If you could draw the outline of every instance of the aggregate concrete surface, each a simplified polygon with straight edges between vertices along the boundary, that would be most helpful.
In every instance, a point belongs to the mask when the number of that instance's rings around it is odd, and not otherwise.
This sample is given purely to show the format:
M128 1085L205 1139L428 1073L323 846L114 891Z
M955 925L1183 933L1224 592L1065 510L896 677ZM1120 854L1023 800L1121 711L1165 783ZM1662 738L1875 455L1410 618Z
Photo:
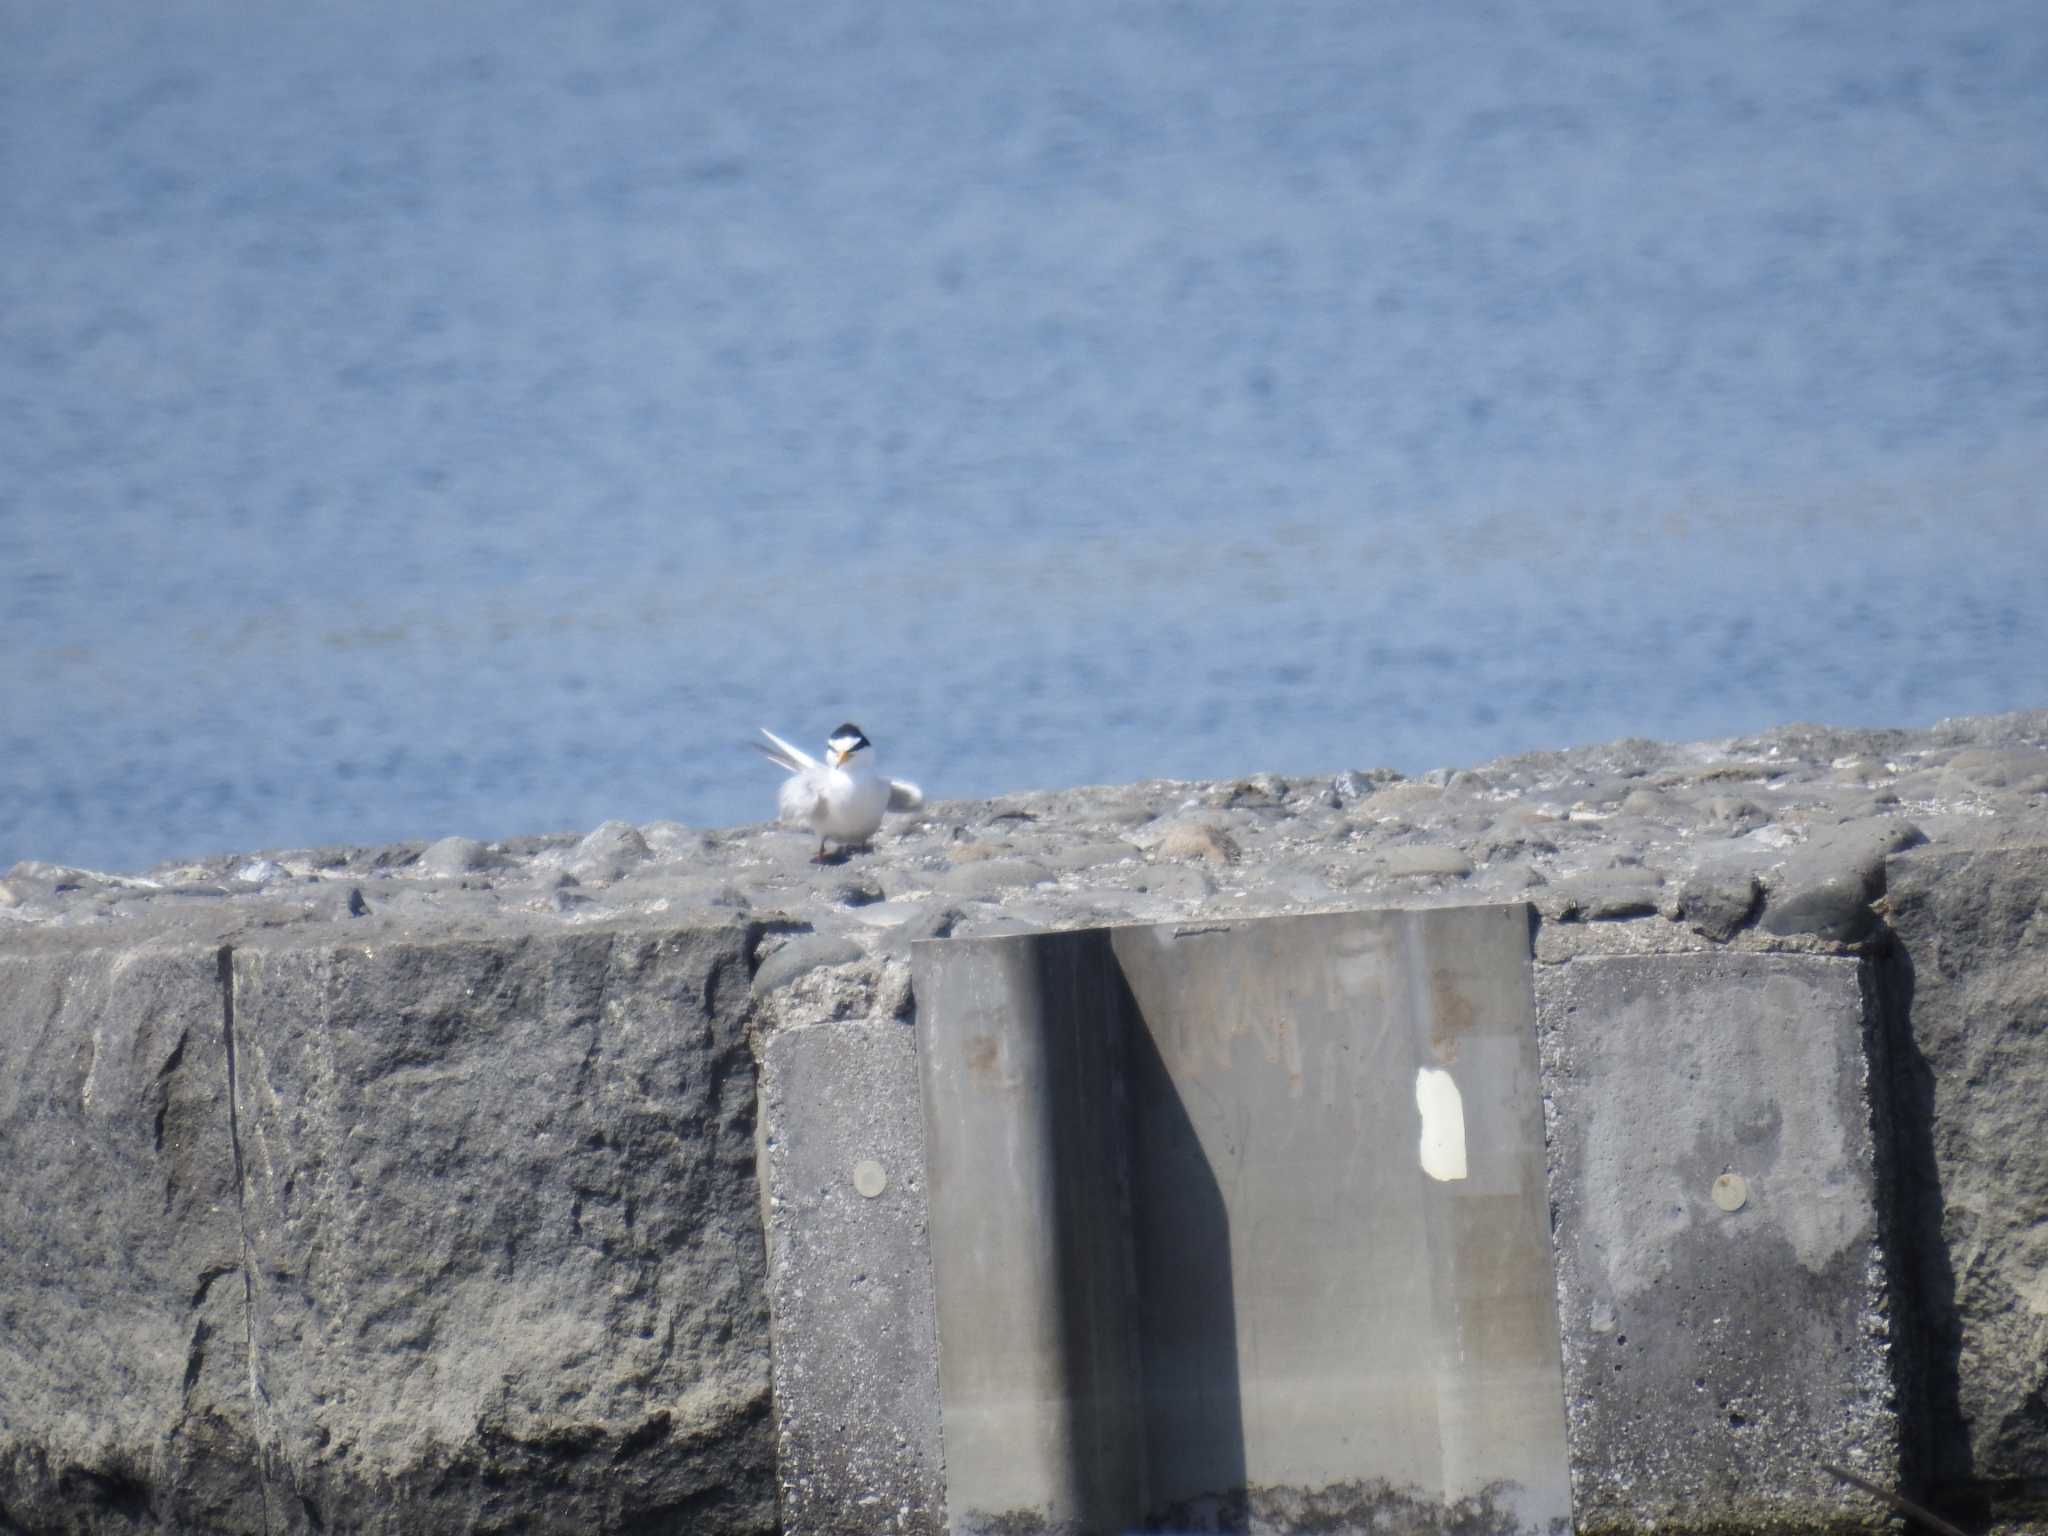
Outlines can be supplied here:
M585 834L289 849L201 858L127 875L21 861L0 878L0 925L80 927L235 943L278 929L335 926L357 942L383 933L504 932L507 921L537 929L616 921L753 920L820 938L767 972L781 988L855 956L896 967L915 938L1218 915L1529 899L1555 931L1656 915L1656 943L1833 949L1869 933L1887 854L1924 843L1967 846L2048 835L2048 710L1948 721L1926 730L1852 730L1792 725L1747 738L1674 745L1632 739L1405 778L1387 769L1207 782L1157 781L934 802L915 815L890 817L871 848L819 866L807 833L770 824L714 829L608 822ZM734 774L757 770L735 754Z
M944 1496L932 1274L926 1237L925 1152L913 1032L885 1020L774 1031L762 1050L762 1189L775 1334L776 1405L782 1529L789 1536L844 1530L849 1510L858 1510L863 1529L876 1533L936 1532L944 1528Z

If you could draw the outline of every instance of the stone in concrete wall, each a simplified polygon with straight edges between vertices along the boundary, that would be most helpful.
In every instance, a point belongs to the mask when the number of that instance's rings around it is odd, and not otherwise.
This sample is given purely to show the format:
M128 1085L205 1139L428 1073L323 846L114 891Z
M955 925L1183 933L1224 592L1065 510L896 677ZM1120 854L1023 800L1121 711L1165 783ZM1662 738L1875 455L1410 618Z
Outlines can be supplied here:
M1908 1229L1917 1239L1914 1273L1929 1344L1927 1389L1937 1496L2048 1521L2048 844L1973 849L1922 849L1889 860L1887 906L1905 961L1900 1001L1909 1027L1899 1053L1904 1194Z
M238 1126L252 1282L255 1389L273 1478L270 1530L769 1530L774 1523L766 1307L754 1164L752 1062L742 1034L748 984L744 930L723 928L663 933L574 930L473 940L283 943L236 950L231 994Z
M263 1531L263 1499L250 1438L246 1314L233 1167L217 949L209 944L107 949L55 935L14 939L0 958L0 1145L6 1153L0 1205L0 1530L92 1531L161 1525L175 1530Z
M774 1338L778 1449L783 1529L790 1536L827 1536L850 1527L877 1533L936 1533L944 1529L943 1477L930 1254L927 1237L924 1142L913 1031L903 1021L885 1019L826 1022L774 1031L761 1044L761 1158Z
M1836 1463L1888 1489L1897 1485L1900 1459L1866 1049L1874 1034L1862 968L1855 959L1728 953L1580 958L1537 971L1576 1521L1581 1532L1665 1526L1683 1530L1883 1524L1884 1512L1819 1466Z

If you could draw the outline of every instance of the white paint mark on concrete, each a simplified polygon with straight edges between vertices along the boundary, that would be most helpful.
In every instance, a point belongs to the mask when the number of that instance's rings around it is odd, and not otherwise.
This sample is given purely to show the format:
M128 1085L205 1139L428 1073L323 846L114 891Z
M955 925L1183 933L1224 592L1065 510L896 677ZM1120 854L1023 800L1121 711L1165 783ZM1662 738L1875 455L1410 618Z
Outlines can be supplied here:
M1450 1072L1426 1066L1418 1068L1415 1095L1421 1122L1419 1154L1423 1172L1440 1182L1467 1179L1466 1139L1461 1094Z

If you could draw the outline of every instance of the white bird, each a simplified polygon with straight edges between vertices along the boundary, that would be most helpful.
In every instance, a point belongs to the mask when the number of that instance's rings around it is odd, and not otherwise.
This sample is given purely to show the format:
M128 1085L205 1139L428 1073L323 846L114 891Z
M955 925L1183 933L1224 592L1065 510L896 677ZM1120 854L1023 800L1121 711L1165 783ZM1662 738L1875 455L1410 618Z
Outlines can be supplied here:
M779 791L778 808L782 822L807 826L819 837L820 845L813 862L824 862L826 842L836 842L843 848L866 843L880 826L885 811L915 811L923 806L923 792L914 784L886 779L877 773L871 743L856 724L844 723L831 734L822 763L765 728L761 730L773 747L752 743L764 756L791 774Z

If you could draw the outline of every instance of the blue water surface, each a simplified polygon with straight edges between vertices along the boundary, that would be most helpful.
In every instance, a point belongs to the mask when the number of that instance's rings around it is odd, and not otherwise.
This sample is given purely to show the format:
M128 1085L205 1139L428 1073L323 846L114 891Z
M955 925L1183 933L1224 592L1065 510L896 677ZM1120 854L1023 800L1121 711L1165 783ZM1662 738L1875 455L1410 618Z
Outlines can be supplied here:
M768 815L774 779L736 745L762 723L809 742L850 716L934 796L1122 779L1451 763L1626 734L1704 738L1796 719L1885 725L2048 703L2048 11L2033 0L1481 4L733 5L87 0L0 4L0 854L120 868L232 848L580 828L610 816L724 824Z

